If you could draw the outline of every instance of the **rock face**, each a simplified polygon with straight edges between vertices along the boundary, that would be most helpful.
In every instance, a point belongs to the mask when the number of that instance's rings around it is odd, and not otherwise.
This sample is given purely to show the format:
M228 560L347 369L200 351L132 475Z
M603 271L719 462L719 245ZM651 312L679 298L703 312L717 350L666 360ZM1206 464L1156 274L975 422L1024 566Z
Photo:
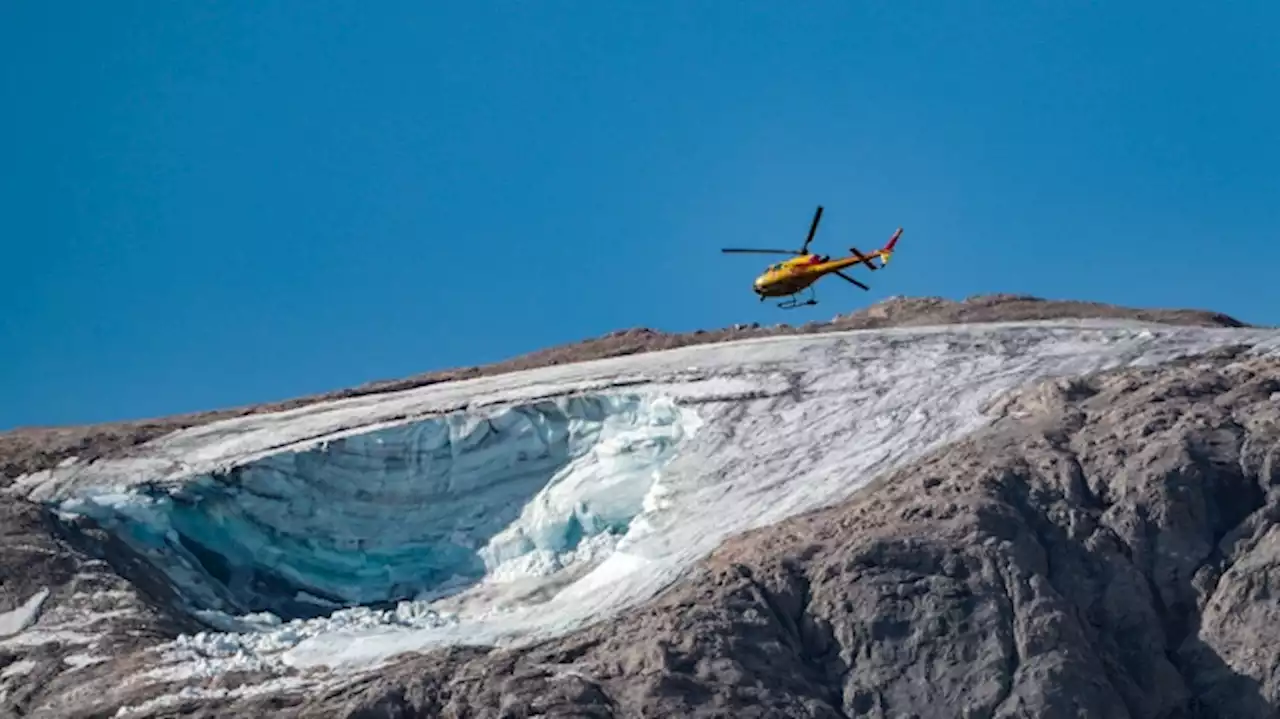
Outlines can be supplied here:
M283 716L524 717L528 716L905 717L1271 717L1280 711L1280 610L1274 590L1280 553L1280 362L1219 356L1180 362L1176 366L1045 384L992 409L1004 416L997 426L892 476L858 500L740 538L713 555L694 577L639 612L539 646L517 651L453 650L405 660L374 678L320 696L274 697L270 706ZM220 709L250 713L267 708L249 702Z
M166 611L168 589L164 579L155 576L148 563L133 555L115 538L94 529L69 534L56 517L28 502L7 499L0 503L0 716L75 716L78 710L127 695L123 679L143 668L138 662L138 652L183 632L196 632L202 628L189 618ZM41 618L41 629L33 634L17 632Z

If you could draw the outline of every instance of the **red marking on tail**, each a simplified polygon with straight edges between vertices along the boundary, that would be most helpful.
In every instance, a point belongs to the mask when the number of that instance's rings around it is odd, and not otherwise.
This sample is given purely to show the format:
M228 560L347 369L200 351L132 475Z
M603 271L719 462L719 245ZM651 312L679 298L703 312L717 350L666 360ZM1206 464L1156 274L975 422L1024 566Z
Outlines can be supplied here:
M903 228L898 228L884 247L883 250L887 252L892 252L896 243L903 232Z

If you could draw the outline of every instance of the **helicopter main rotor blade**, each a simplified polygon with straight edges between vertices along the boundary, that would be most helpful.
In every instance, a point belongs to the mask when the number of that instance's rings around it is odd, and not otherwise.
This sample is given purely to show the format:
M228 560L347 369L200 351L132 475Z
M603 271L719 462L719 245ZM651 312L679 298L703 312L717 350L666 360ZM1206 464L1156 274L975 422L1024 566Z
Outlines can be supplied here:
M868 286L836 269L834 274L865 290L871 290Z
M785 254L787 255L802 254L792 250L754 249L744 248L726 248L721 251L727 253L751 253L774 254Z
M815 235L821 217L823 212L823 208L820 204L816 210L809 233L799 254L803 254L807 253L808 247Z

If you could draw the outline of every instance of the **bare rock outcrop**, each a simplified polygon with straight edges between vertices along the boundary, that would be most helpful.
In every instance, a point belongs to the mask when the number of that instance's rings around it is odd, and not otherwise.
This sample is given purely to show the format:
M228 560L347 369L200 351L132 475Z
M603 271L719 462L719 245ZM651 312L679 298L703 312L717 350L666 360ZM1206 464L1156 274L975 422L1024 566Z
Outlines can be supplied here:
M836 318L835 324L847 329L867 329L894 326L915 326L970 323L1073 319L1086 318L1148 321L1166 324L1232 327L1245 327L1245 323L1222 313L1182 309L1147 309L1123 307L1095 302L1049 300L1029 295L1005 294L976 295L960 302L938 297L892 297L853 313Z
M147 667L139 663L137 653L184 632L198 632L202 627L191 618L166 608L172 605L169 585L146 561L132 553L118 538L90 526L73 533L50 511L26 501L9 498L0 503L0 717L37 716L78 716L84 708L128 700L127 678Z

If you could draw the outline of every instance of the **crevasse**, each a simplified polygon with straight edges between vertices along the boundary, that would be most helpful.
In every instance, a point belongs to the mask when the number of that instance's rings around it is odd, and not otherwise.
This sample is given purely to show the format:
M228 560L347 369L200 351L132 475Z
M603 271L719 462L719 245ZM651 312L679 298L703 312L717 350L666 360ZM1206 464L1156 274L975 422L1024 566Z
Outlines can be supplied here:
M192 609L232 613L268 612L285 619L321 616L343 606L390 604L399 600L431 598L473 584L501 568L521 575L553 573L573 558L585 540L625 533L679 442L697 426L696 418L667 399L638 395L588 395L552 399L480 413L459 412L372 430L305 449L278 453L231 469L161 486L141 485L123 493L96 492L66 501L62 509L92 516L136 548L166 573Z

